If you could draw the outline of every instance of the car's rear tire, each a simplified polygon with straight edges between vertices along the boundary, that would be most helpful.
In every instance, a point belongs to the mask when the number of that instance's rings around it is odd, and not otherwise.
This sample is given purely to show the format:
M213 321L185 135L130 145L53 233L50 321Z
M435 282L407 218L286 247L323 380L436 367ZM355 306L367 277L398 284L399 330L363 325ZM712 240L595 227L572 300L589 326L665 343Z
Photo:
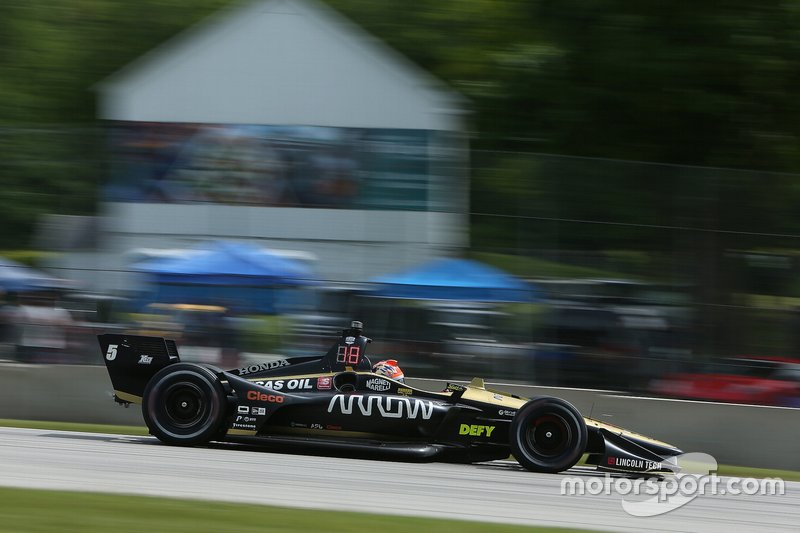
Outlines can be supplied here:
M552 397L542 397L531 400L518 410L511 424L509 443L514 456L523 467L534 472L554 473L567 470L578 462L587 445L588 433L584 419L575 407L565 400Z
M189 446L208 442L218 436L226 414L226 394L215 372L208 368L190 363L177 363L163 368L148 382L143 395L142 409L144 420L151 434L167 444Z

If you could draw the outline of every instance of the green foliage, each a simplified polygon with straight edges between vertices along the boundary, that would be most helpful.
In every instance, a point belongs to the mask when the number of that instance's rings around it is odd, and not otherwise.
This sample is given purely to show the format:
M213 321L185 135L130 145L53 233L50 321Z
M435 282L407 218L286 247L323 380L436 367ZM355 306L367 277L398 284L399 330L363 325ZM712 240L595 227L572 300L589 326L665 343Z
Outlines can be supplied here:
M287 330L287 319L279 315L253 315L244 317L240 327L241 343L241 351L271 354L276 352L284 345L285 341L284 335Z
M104 133L96 124L94 85L151 48L227 2L220 0L201 0L188 4L174 0L141 0L134 2L115 0L11 0L0 4L0 163L0 247L28 246L38 217L45 213L92 214L96 207L97 191L106 178Z
M32 267L37 267L44 261L53 257L55 254L51 252L32 250L0 250L0 256Z
M451 1L369 2L362 0L332 0L333 5L468 97L472 111L472 248L528 255L555 249L597 250L630 249L670 255L687 254L708 263L730 244L765 245L762 234L800 234L800 220L794 214L800 190L795 174L800 168L800 103L793 93L800 71L800 6L775 0L754 3L741 0L700 6L681 2L651 3L626 0L535 0L528 2ZM681 266L665 262L661 276ZM574 158L536 155L532 152L578 156ZM709 167L771 171L744 172ZM711 234L718 229L741 234ZM794 238L784 246L798 246Z
M792 91L800 76L800 6L776 0L696 4L672 1L655 4L630 0L532 0L524 3L482 0L400 1L330 0L331 5L465 96L472 113L472 242L475 249L531 255L547 250L638 250L653 254L670 254L680 249L709 261L735 242L737 247L797 247L795 239L766 243L758 233L800 234L800 219L795 215L800 189L795 174L800 168L800 102ZM0 206L0 247L27 246L36 218L43 213L86 214L94 211L98 188L107 180L103 131L96 129L93 85L185 28L231 2L227 0L142 0L134 2L118 0L11 0L0 4ZM708 167L747 168L760 172L719 171ZM637 164L628 161L660 162L669 165ZM744 234L713 234L718 229ZM665 263L667 273L677 266Z

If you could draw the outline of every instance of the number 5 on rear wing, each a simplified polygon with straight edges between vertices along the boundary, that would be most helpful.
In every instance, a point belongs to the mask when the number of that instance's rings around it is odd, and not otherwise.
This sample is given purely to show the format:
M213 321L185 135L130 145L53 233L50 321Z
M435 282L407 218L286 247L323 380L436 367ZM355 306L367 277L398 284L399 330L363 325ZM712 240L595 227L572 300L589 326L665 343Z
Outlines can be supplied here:
M158 337L150 337L130 335L108 334L97 335L102 355L114 389L115 401L122 403L141 403L145 387L148 381L161 369L180 360L175 342Z

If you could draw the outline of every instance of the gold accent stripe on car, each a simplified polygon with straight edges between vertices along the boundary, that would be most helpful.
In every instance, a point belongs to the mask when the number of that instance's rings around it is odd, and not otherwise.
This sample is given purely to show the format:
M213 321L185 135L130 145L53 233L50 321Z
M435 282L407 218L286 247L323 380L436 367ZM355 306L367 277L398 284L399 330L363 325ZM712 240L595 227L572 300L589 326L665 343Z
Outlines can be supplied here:
M142 397L116 390L115 389L114 393L119 399L124 401L138 404L142 403Z
M527 401L526 399L514 398L508 395L483 389L474 388L470 384L462 396L463 399L483 402L512 409L520 409Z
M641 440L647 443L669 447L673 447L672 445L656 439L613 425L609 423L599 421L588 417L584 417L586 424L597 428L604 429L612 433L625 437L630 437Z
M253 436L256 435L256 430L229 429L227 433L229 435L249 436Z

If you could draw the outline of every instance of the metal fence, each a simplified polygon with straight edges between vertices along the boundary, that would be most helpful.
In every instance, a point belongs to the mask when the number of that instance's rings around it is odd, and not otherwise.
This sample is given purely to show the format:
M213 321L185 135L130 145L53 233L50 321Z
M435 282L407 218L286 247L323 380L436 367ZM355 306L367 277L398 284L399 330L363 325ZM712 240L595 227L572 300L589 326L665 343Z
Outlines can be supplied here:
M409 374L466 377L474 374L543 384L651 390L662 376L680 371L715 372L795 380L800 338L800 252L800 217L796 216L798 175L583 158L530 153L474 150L471 155L469 212L471 245L462 254L503 268L535 286L541 298L528 304L413 302L373 298L356 290L319 293L291 317L226 317L232 326L214 342L222 345L236 334L236 354L293 353L325 344L314 332L331 332L354 318L362 319L373 337L375 354L405 360ZM0 163L0 175L5 183L5 242L14 243L26 232L31 242L55 247L54 230L35 232L31 215L88 213L96 203L109 166L100 144L103 134L93 129L37 131L28 129L0 131L0 143L13 154ZM112 321L127 327L137 318L129 313L113 315ZM328 288L343 280L325 279Z

